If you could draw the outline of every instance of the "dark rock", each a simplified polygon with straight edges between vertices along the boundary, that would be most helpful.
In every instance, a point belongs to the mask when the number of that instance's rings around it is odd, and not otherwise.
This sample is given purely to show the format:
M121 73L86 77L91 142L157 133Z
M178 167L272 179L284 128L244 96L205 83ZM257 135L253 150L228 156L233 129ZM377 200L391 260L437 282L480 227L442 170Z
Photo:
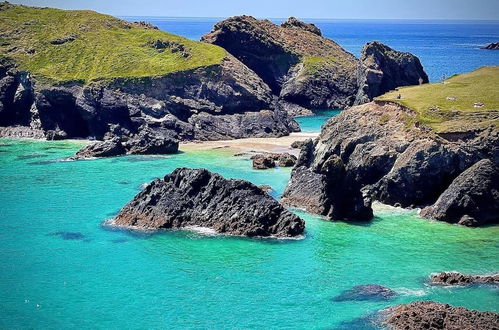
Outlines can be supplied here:
M296 149L300 149L305 145L307 141L295 141L291 144L291 148Z
M168 136L154 136L153 134L146 131L141 131L138 135L134 136L124 143L124 145L127 154L170 154L178 152L179 141Z
M55 232L48 234L51 236L57 236L65 240L83 240L85 237L85 235L79 232L73 232L57 231L59 232Z
M144 21L136 21L132 23L134 26L139 27L145 29L149 29L158 30L160 29L156 26L155 26L148 22Z
M491 223L499 223L499 169L493 162L488 159L483 159L472 166L460 174L440 196L434 205L428 207L422 210L420 215L426 218L461 224L467 226L476 226Z
M229 180L203 169L191 169L181 168L174 171L162 179L156 179L150 184L130 202L122 208L114 221L115 225L134 228L153 229L184 228L190 226L199 226L213 229L218 232L233 235L290 237L301 235L304 229L304 221L286 210L275 200L256 186L246 181L240 180Z
M499 285L499 273L494 274L490 275L466 275L461 273L455 272L443 272L439 273L430 275L430 283L435 284L449 286L459 285L460 286L464 285L477 284L492 284Z
M56 45L60 45L68 42L72 42L76 40L77 37L74 35L68 35L54 40L50 42L51 44Z
M362 104L370 101L375 97L381 95L398 87L428 83L429 79L422 66L418 58L412 54L403 52L397 51L377 41L365 44L361 54L361 65L359 71L359 90L355 104Z
M272 187L268 185L259 185L258 188L259 188L263 191L267 193L271 193L269 192L273 191Z
M367 285L360 285L356 286L351 289L345 291L336 297L331 300L335 302L354 301L384 301L392 299L397 296L396 292L386 287L380 285L374 284L369 284Z
M92 142L80 149L75 155L72 159L83 159L99 157L111 157L125 154L126 151L121 142L119 138L114 139L105 141L100 141Z
M494 43L490 43L482 47L481 48L481 49L492 50L499 50L499 42L492 42Z
M433 329L464 330L489 330L497 329L499 325L499 314L490 312L481 312L474 310L470 310L463 307L456 307L431 301L419 301L408 304L391 307L382 311L381 314L383 318L383 325L395 330L410 329Z
M266 169L275 167L276 165L282 167L290 167L295 165L297 159L295 156L288 153L264 153L262 154L258 154L250 158L253 160L253 168L258 169Z
M321 30L315 25L311 23L305 23L299 20L294 17L291 17L286 21L281 24L281 27L286 28L298 28L312 33L317 35L322 36Z
M448 187L451 182L466 169L481 159L488 158L497 162L499 158L499 135L496 129L484 130L470 140L454 142L447 141L417 122L413 111L395 103L377 101L361 106L353 107L330 119L323 128L315 143L310 141L304 146L283 196L282 203L288 206L302 208L314 213L323 215L332 220L366 220L372 218L371 199L377 200L387 204L405 207L412 207L433 204ZM483 209L483 214L491 214L497 202L493 203L495 194L491 189L485 198L481 192L482 199L490 201L490 205ZM472 185L463 185L463 191L470 189ZM490 217L489 223L498 222ZM492 187L485 179L486 187ZM451 190L457 192L457 187Z

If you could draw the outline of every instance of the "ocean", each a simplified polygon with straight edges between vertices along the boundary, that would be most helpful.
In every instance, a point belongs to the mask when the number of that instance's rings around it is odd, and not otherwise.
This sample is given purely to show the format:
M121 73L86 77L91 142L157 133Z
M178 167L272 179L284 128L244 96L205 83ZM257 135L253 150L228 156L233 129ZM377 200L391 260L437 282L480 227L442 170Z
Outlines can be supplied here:
M290 240L237 238L190 231L165 231L157 233L139 233L105 227L104 222L111 217L147 183L179 167L207 168L229 178L242 178L257 184L269 184L273 189L272 196L279 199L290 176L290 169L279 168L262 171L253 170L249 159L234 156L229 150L188 151L166 156L132 156L80 161L64 161L86 143L82 141L25 141L1 139L0 144L0 292L0 329L154 329L259 328L276 329L368 329L359 319L388 306L419 300L433 300L480 310L499 312L498 288L482 286L445 288L428 285L427 276L433 272L453 270L471 273L489 273L499 270L499 226L468 228L420 219L414 211L376 205L374 221L367 223L330 222L304 212L293 210L306 221L306 233L302 239ZM485 64L499 64L498 52L478 50L477 45L499 39L498 25L494 23L429 23L318 21L325 34L334 38L347 49L357 55L364 41L378 39L398 49L410 51L420 56L432 79L472 69ZM332 301L340 293L360 284L380 284L395 290L398 294L392 301ZM216 20L136 18L148 20L166 30L195 39L210 29ZM304 131L316 131L322 122L338 111L326 110L317 116L299 119Z

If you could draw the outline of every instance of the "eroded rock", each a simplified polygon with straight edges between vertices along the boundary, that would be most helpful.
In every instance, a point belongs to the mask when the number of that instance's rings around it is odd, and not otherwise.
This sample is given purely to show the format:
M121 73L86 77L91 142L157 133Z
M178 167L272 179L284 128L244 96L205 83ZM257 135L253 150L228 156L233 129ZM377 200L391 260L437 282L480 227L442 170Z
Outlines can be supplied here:
M499 285L499 273L488 275L468 275L457 272L442 272L440 273L430 275L430 282L433 284L449 286L457 285L462 286L462 285L481 284L492 284Z
M208 227L219 233L234 235L255 236L294 237L302 234L304 230L304 221L288 211L261 189L247 181L239 180L227 180L219 175L203 169L192 169L180 168L161 179L157 179L144 188L134 199L124 206L114 220L114 225L140 229L177 229L192 226Z

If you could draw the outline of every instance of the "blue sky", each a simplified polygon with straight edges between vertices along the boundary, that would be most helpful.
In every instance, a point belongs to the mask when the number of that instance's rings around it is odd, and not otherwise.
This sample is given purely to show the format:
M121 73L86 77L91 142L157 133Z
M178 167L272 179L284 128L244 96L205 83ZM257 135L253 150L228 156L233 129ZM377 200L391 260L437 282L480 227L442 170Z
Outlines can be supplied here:
M11 2L35 6L47 6L68 9L91 9L101 12L119 16L167 16L190 17L226 17L235 15L246 14L260 17L279 18L293 16L304 18L368 19L478 19L499 20L499 0L247 0L243 1L235 0L144 0L138 1L124 0L11 0Z

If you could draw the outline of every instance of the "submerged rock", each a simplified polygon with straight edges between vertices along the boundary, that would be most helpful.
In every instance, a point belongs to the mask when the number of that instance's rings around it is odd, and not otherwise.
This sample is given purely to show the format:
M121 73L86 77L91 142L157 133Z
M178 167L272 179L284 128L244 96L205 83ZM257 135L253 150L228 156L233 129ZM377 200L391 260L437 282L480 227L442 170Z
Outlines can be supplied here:
M491 312L482 312L474 310L470 310L463 307L456 307L431 301L419 301L408 304L395 306L385 309L381 313L383 319L382 324L390 329L398 330L407 329L437 329L460 330L490 330L497 329L499 324L499 314Z
M191 169L181 168L176 170L162 179L156 179L151 183L119 212L114 221L115 225L140 229L176 229L191 226L207 227L224 234L251 236L294 237L302 234L304 230L304 221L288 211L261 189L247 181L239 180L228 180L219 175L203 169Z
M494 274L490 275L468 275L457 272L443 272L439 273L430 275L430 280L432 284L445 285L449 286L458 285L483 284L499 284L499 273Z
M386 287L380 285L374 284L369 284L367 285L360 285L356 286L351 289L345 291L339 295L333 298L332 301L336 302L353 301L384 301L392 299L397 296L396 292Z
M469 226L476 226L491 223L495 223L499 222L499 170L490 159L483 159L472 166L460 174L440 196L434 205L428 207L422 210L420 215L426 218Z

